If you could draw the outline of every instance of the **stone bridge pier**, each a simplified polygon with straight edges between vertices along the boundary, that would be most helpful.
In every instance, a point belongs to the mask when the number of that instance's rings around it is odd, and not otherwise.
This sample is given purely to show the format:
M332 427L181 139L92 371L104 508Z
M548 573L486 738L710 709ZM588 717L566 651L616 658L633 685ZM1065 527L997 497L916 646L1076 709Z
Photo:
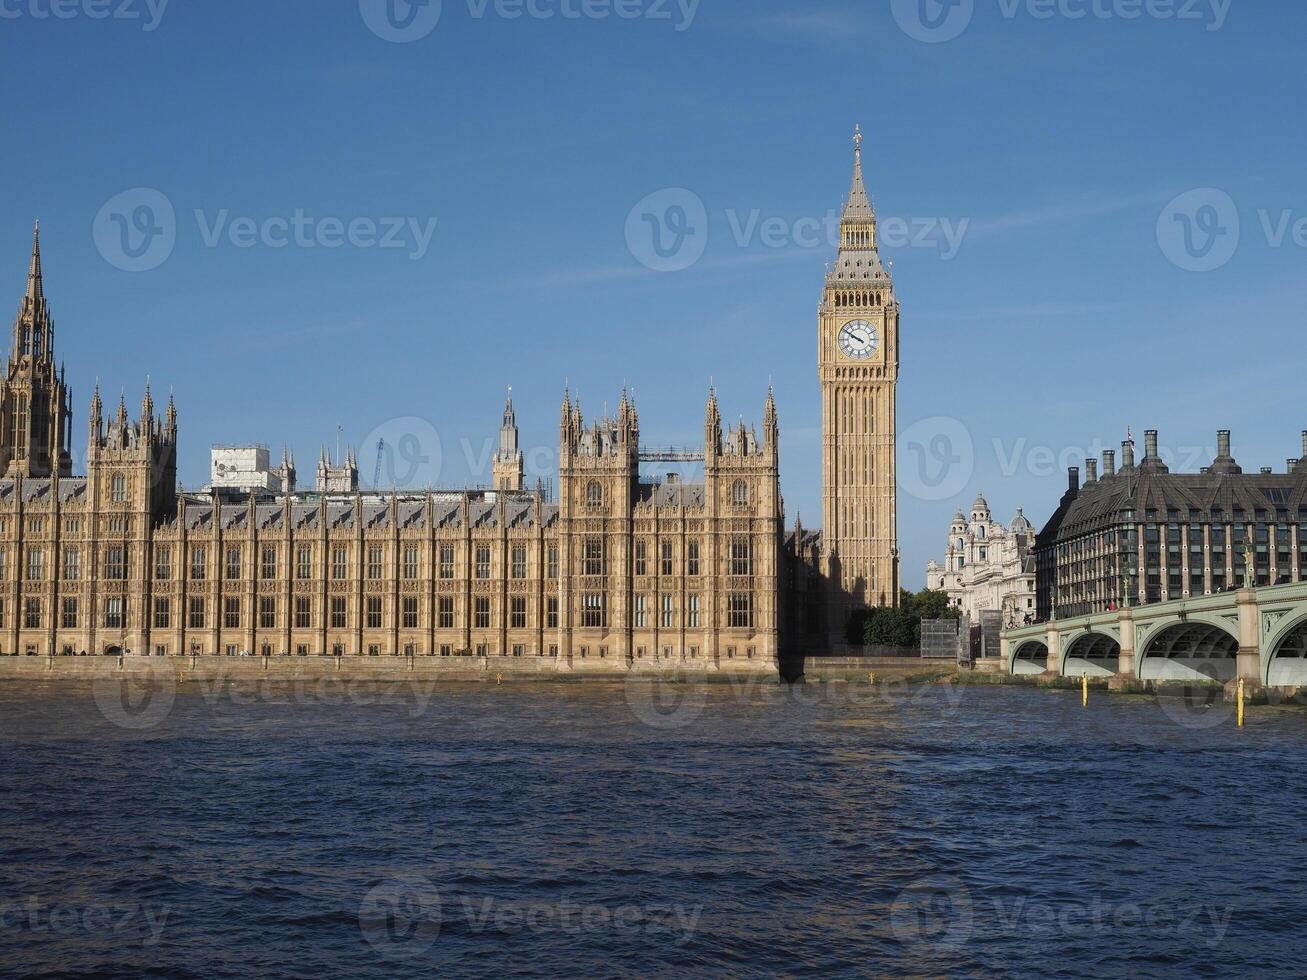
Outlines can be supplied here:
M1007 631L1001 638L1002 667L1008 674L1111 678L1123 683L1131 680L1229 683L1241 679L1256 687L1307 687L1307 582L1190 598L1116 610L1068 620L1057 620Z

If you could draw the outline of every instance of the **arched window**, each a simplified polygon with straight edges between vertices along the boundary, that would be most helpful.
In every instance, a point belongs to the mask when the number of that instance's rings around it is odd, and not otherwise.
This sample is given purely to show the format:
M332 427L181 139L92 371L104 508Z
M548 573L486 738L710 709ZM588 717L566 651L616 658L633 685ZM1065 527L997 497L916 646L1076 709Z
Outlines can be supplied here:
M978 528L977 534L980 540L985 540L985 528L982 526Z
M121 503L126 501L126 491L125 476L122 474L115 474L111 480L111 501L117 503Z
M736 506L747 506L749 502L749 491L747 482L741 479L734 482L731 492L731 503Z
M600 507L603 503L603 489L601 484L597 481L593 481L588 484L586 492L586 502L588 506L595 507Z

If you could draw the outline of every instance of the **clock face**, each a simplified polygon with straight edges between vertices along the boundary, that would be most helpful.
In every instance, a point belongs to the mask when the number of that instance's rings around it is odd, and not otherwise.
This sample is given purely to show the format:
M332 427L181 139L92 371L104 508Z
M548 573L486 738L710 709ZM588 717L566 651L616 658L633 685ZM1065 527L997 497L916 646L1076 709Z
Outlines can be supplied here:
M879 348L880 340L877 328L866 320L855 320L844 325L839 334L838 339L840 350L847 356L856 360L862 360L871 357Z

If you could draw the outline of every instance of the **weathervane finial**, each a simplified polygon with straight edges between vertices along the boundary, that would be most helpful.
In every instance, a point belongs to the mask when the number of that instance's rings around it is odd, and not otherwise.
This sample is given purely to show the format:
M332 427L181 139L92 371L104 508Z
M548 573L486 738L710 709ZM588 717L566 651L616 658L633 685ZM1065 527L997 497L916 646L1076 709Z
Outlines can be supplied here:
M855 134L853 139L855 146L855 151L860 153L863 141L863 135L860 129L860 124L855 124Z

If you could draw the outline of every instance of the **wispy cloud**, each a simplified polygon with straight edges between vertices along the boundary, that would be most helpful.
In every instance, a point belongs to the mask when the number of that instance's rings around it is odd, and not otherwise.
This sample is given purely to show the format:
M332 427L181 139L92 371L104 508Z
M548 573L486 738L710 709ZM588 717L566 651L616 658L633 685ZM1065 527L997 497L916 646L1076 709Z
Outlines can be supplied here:
M1034 209L972 220L968 228L968 236L999 234L1103 216L1148 205L1162 205L1172 195L1162 192L1149 192L1117 198L1073 203L1059 203Z
M629 263L562 269L520 277L509 281L507 285L518 288L566 288L611 282L660 277L672 282L679 277L688 277L697 273L712 272L802 258L818 263L822 254L812 249L793 247L790 248L741 251L737 254L705 258L688 269L673 273L659 272L640 265L633 258Z
M979 322L1087 316L1114 312L1128 308L1127 304L1100 304L1044 303L961 313L937 313L930 315L929 319L942 322Z
M326 340L348 336L367 330L375 329L375 324L365 319L304 325L290 328L268 328L239 338L236 345L241 349L253 351L282 349L306 342Z
M871 20L869 16L848 11L810 11L798 13L794 12L776 13L750 19L749 23L755 32L766 36L789 40L820 41L830 43L849 43L863 38L870 30Z

